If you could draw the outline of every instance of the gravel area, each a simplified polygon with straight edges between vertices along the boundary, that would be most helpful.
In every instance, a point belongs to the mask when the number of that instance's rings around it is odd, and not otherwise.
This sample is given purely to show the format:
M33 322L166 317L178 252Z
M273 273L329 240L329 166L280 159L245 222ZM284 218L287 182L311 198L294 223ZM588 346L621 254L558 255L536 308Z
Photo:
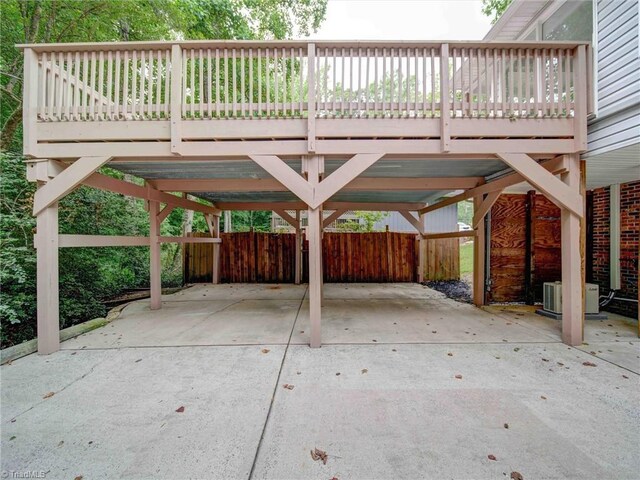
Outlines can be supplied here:
M451 280L447 281L427 281L423 283L426 286L444 294L449 298L466 303L471 303L472 299L472 293L471 284L463 280Z

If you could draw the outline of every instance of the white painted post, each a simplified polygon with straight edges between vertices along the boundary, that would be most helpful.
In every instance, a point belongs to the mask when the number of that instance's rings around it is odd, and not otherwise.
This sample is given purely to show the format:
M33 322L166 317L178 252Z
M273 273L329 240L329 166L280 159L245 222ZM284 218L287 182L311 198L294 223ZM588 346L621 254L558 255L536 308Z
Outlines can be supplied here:
M476 231L476 235L474 238L474 260L473 283L473 303L477 306L481 306L485 304L485 287L484 283L485 275L485 224L483 218L478 224ZM480 207L484 197L481 195L474 197L474 211L477 211Z
M580 217L566 208L561 208L561 244L562 298L562 339L565 344L574 346L581 345L583 341L583 326L584 314L583 310L580 237ZM579 193L580 179L580 154L567 155L568 172L562 175L563 182L573 190Z
M417 278L419 283L425 282L426 254L427 244L427 240L423 236L420 231L418 234L418 274ZM425 221L425 214L419 214L419 221L424 231Z
M213 267L212 284L220 284L220 243L213 243ZM220 238L220 217L214 214L212 217L213 230L212 235L215 238Z
M295 231L295 240L296 244L295 251L295 278L294 282L297 286L301 283L302 251L302 243L301 230L300 226L301 220L300 211L296 209L295 217L298 224Z
M37 216L37 321L38 353L43 355L59 351L59 281L58 244L58 204L54 203L43 210Z
M160 203L156 201L149 201L150 233L149 237L150 245L150 284L151 296L150 309L156 310L161 308L161 245L159 241L160 231L160 226L157 217L159 210Z
M322 205L314 209L308 207L308 223L307 232L309 244L309 293L310 315L310 347L316 348L321 346L321 325L322 281L322 249L321 226L322 219L321 215L322 209ZM312 185L316 185L319 181L320 163L320 158L317 156L309 156L306 160L308 180Z

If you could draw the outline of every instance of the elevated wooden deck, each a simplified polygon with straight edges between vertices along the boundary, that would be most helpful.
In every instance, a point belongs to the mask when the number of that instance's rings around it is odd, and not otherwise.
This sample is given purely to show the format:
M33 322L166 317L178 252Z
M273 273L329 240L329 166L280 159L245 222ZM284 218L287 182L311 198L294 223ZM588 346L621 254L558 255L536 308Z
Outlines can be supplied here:
M558 154L578 152L586 148L587 76L586 45L572 43L354 42L297 42L209 41L94 44L56 44L23 46L25 53L25 154L39 158L74 158L98 155L117 157L229 157L262 154L287 155L346 155L364 153L404 155L491 154L497 152L518 152L532 154Z
M398 210L416 229L422 246L429 239L467 235L474 237L474 304L485 302L485 218L503 189L526 180L562 209L563 340L573 346L582 343L582 306L580 262L580 222L584 211L580 187L581 170L579 152L585 150L588 104L587 45L571 43L355 42L269 42L211 41L99 44L25 45L24 151L28 158L28 179L40 183L33 200L37 226L39 352L48 353L58 350L58 247L150 245L151 310L161 308L160 244L166 242L205 242L214 244L213 283L219 279L220 210L275 210L296 229L296 280L300 281L301 241L299 210L306 209L308 222L310 346L321 344L322 254L323 209L334 211L329 218L338 218L345 210ZM63 235L58 232L58 201L81 184L143 199L149 204L150 234L145 238ZM422 214L467 199L474 200L473 232L428 233L425 229ZM204 213L211 238L161 237L160 224L176 206ZM146 180L144 187L96 172L106 164ZM214 203L208 206L168 192L189 193ZM443 199L448 192L464 190Z

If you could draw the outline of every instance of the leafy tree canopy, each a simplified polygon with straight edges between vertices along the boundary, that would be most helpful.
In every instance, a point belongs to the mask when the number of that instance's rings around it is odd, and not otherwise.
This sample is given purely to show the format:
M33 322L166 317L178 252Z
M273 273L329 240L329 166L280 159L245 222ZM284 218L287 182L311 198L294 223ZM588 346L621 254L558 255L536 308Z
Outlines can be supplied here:
M500 17L513 0L482 0L482 13L487 16L492 18L491 21L494 25Z

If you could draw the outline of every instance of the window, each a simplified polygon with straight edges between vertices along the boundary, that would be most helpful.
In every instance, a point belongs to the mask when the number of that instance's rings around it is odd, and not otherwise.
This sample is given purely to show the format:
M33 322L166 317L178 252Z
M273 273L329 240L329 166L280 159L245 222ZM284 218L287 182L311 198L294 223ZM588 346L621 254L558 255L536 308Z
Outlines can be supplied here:
M587 41L591 42L593 37L593 2L590 0L570 0L566 2L542 24L542 39L552 41Z

